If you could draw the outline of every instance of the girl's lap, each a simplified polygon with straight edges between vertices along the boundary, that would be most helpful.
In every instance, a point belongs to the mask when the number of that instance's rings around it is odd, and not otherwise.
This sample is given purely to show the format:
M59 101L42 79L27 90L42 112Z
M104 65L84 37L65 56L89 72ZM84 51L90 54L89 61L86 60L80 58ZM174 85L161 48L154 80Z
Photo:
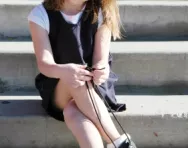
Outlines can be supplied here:
M63 109L68 103L72 98L68 90L68 88L61 80L52 78L49 78L41 74L40 74L36 77L35 81L36 87L37 88L42 99L42 103L43 107L49 115L58 120L63 121L64 121L63 110ZM115 103L115 98L114 85L114 81L116 81L116 77L115 77L114 73L111 72L109 77L111 77L105 83L98 87L104 98L108 100L107 101L113 102ZM109 97L104 97L107 96Z

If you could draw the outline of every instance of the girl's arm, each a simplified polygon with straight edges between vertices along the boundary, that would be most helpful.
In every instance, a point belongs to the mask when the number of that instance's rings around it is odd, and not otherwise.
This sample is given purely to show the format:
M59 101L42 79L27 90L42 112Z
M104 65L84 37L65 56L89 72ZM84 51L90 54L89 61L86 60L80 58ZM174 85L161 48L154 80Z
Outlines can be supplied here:
M93 68L100 69L105 67L105 69L101 70L96 70L92 73L94 74L93 79L95 83L95 84L99 85L103 83L108 79L109 75L109 71L110 71L108 62L110 46L111 38L111 32L109 28L105 25L102 25L98 30L95 36L94 50L93 57Z
M49 77L54 78L63 78L63 81L67 84L72 87L77 87L85 84L85 81L90 81L93 74L86 70L85 71L86 66L85 65L71 64L73 63L65 64L59 64L55 63L52 52L52 50L47 31L38 25L32 22L29 23L32 38L34 46L35 53L37 61L38 68L40 72Z
M36 55L37 65L40 72L49 77L58 78L60 78L60 74L59 76L60 72L61 74L60 69L61 65L56 64L53 57L52 52L52 51L48 35L47 31L38 25L32 22L29 22L29 25L31 34L34 47L35 55Z
M97 31L96 35L95 36L94 50L93 57L93 67L96 68L102 68L108 66L108 60L110 47L111 37L111 32L109 28L105 25L102 25Z

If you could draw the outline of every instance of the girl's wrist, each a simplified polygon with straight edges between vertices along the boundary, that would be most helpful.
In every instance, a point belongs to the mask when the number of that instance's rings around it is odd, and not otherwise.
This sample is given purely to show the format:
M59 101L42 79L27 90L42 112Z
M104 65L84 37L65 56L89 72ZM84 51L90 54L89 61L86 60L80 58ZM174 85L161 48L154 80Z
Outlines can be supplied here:
M55 78L61 79L63 76L63 72L65 68L65 64L54 64L52 68L53 73Z
M102 69L107 67L108 66L110 65L107 63L101 62L97 62L99 63L94 64L92 68L98 69Z

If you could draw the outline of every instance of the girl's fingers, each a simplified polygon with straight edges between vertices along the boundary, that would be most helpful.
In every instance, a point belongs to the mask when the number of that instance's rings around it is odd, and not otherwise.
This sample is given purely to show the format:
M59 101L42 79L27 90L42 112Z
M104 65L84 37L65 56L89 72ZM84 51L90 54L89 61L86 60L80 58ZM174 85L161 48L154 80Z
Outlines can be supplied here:
M93 78L92 77L88 76L83 76L83 75L78 78L80 81L89 81Z
M81 86L85 85L85 81L79 81L77 82L79 86Z
M85 69L87 66L88 65L78 65L78 68Z
M85 85L85 81L82 81L76 80L74 84L73 85L74 88L78 88L77 87Z
M95 85L101 85L102 83L97 80L94 81Z
M81 69L80 70L78 74L81 75L93 76L93 73L88 71L89 70Z
M97 76L93 78L98 79L104 79L104 80L108 79L109 75L101 75L103 76L98 76L97 78Z
M105 79L93 79L93 80L96 85L99 85L105 82L107 80Z

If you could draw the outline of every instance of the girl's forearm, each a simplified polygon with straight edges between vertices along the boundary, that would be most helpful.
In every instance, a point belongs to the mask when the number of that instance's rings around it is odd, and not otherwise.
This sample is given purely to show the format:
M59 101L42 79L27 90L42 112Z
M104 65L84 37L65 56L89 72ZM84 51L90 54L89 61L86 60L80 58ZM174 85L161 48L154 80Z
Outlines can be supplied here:
M65 65L63 64L57 64L55 63L51 64L47 63L43 63L39 65L39 71L43 74L49 77L54 78L61 78L62 76L62 72Z
M102 69L107 67L108 66L108 62L105 61L107 60L100 60L102 61L98 61L94 62L95 64L94 63L92 67L96 69Z
M94 67L98 67L100 68L106 66L108 63L109 54L111 38L111 33L107 27L105 26L101 26L103 27L99 28L96 34L95 38L95 42L93 58L93 65Z

